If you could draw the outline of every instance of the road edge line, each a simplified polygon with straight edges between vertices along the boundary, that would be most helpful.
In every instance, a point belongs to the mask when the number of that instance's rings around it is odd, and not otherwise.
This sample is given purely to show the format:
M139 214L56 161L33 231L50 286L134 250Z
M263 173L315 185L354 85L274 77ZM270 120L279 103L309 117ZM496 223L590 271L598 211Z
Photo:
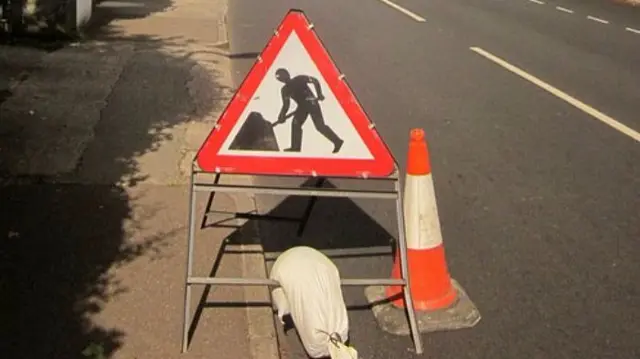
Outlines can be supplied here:
M411 18L416 21L419 22L426 22L426 19L415 13L389 0L379 0L379 1Z
M469 49L479 55L491 61L509 71L534 84L587 114L613 128L619 132L633 139L640 143L640 133L627 126L607 115L564 92L560 90L527 72L479 47L470 47Z

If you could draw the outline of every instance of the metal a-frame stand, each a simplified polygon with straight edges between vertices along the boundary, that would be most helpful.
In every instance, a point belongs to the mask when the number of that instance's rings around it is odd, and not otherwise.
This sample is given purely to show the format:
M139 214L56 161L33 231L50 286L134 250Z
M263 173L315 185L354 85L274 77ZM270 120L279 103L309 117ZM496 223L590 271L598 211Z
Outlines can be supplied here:
M191 293L193 285L265 286L279 286L278 282L265 278L200 277L193 275L192 271L195 246L194 242L196 218L196 196L198 192L205 192L210 194L204 216L210 212L215 192L279 195L284 196L306 196L311 198L303 217L308 217L317 198L321 197L378 199L395 200L398 228L397 250L399 254L401 273L401 279L379 278L364 278L342 279L340 283L344 286L369 286L373 285L392 286L398 285L403 287L404 298L408 321L416 353L421 354L423 350L420 334L418 330L413 302L409 288L409 277L407 259L407 246L405 236L405 226L401 185L398 176L397 164L394 172L391 176L382 178L360 178L364 181L385 181L393 183L393 189L384 191L362 190L346 190L334 188L321 188L323 182L331 178L316 177L317 181L314 187L257 186L226 184L219 184L220 173L210 173L198 170L195 162L192 167L190 178L188 244L184 299L184 314L182 346L182 353L187 352L189 341L189 328L191 324ZM228 177L235 174L223 174Z

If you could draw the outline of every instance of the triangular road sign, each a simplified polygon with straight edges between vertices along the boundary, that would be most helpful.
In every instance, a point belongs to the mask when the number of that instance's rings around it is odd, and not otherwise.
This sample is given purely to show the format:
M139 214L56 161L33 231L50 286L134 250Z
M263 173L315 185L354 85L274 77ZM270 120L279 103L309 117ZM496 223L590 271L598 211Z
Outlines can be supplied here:
M197 154L196 161L201 170L207 172L264 175L282 175L344 177L387 177L395 170L395 160L365 113L304 14L297 10L290 10L261 54Z

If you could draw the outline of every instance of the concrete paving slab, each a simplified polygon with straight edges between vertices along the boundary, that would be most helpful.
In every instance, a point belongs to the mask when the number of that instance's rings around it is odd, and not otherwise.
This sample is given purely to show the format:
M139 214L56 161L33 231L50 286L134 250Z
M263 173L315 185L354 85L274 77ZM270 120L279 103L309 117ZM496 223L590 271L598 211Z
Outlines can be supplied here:
M186 253L186 213L188 191L186 187L144 186L127 191L134 200L131 204L136 215L125 225L127 236L132 243L141 244L150 239L165 238L163 249L112 270L113 280L130 289L105 306L94 321L106 327L118 327L128 334L121 347L113 358L158 357L175 356L179 352L182 335L182 321L183 289ZM229 358L248 357L250 348L248 340L247 315L243 309L244 293L241 287L214 287L207 290L203 287L194 287L192 302L193 313L197 313L191 344L185 358L208 358L216 351L216 358ZM209 276L222 242L235 231L228 228L209 228L196 232L196 254L193 275ZM216 276L241 276L243 271L241 256L224 254L216 272ZM233 198L226 196L216 196L217 207L231 211L236 207ZM202 196L198 203L199 212L203 211L206 197ZM227 218L232 214L220 214L215 220ZM214 307L216 302L223 307Z
M38 67L31 70L27 79L13 89L11 97L1 104L2 120L0 124L0 147L2 151L0 170L13 175L53 175L74 170L86 145L93 136L93 128L100 120L100 111L132 50L129 46L123 45L107 48L86 46L72 47L45 55Z
M208 23L223 23L222 1L174 1L141 1L145 11L111 12L101 18L119 26L119 33L103 32L100 37L43 56L30 67L30 76L15 82L7 102L1 104L0 151L4 151L0 168L11 177L0 183L0 200L10 217L0 223L0 267L7 276L0 289L12 310L1 329L5 340L0 349L7 357L34 358L50 357L83 358L82 351L88 347L103 350L108 358L178 357L180 350L186 242L188 169L191 159L232 94L227 57L217 45L211 31L203 36ZM267 288L218 287L207 292L204 288L194 289L192 307L199 317L188 353L180 356L187 358L278 358L278 353ZM218 250L228 236L253 238L252 225L240 224L242 228L209 228L198 232L195 274L208 275ZM226 253L216 274L228 276L265 276L263 254ZM222 218L238 211L248 212L256 209L252 197L216 196L216 206ZM177 37L166 25L170 21L185 24ZM198 18L197 9L210 11L218 5L216 18L203 10ZM198 196L200 212L207 197ZM196 19L198 24L188 25L184 18Z
M10 95L12 89L19 83L25 79L29 73L39 68L40 62L47 52L36 48L4 46L0 52L0 93L4 93L0 97L0 103Z
M186 227L187 189L183 186L143 186L126 189L114 186L94 185L52 185L6 186L0 190L0 197L11 215L2 225L2 269L9 279L2 288L12 310L8 315L5 328L14 334L3 333L5 338L13 338L3 344L3 351L10 358L62 357L75 358L90 343L102 345L111 358L176 357L180 349L184 276L186 253ZM219 308L204 308L198 322L187 358L205 358L217 351L216 358L249 357L247 314L243 309L244 295L242 288L218 287L208 293L206 303L234 302L238 305ZM209 228L198 232L194 274L209 274L220 244L234 229ZM239 255L225 255L216 275L239 276L243 273L243 263ZM232 197L217 196L218 208L231 210L236 206ZM201 290L194 290L193 309L201 299ZM202 211L205 199L204 195L198 206ZM36 337L39 344L36 349L31 346ZM234 350L216 351L223 346Z

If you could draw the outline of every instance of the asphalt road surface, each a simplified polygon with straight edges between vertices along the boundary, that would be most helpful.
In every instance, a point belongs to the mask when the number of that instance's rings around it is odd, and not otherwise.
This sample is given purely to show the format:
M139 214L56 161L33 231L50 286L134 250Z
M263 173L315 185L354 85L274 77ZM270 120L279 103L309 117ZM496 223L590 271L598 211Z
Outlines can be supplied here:
M603 0L506 1L490 0L368 0L352 1L330 0L269 1L233 0L229 14L236 83L242 79L289 7L304 10L403 169L409 129L420 126L427 132L448 263L453 277L464 286L484 317L473 329L424 335L425 358L640 358L640 153L640 10L619 6ZM301 241L295 240L288 224L263 224L261 236L265 249L282 249L297 242L331 248L382 244L396 234L393 203L319 201ZM346 288L354 344L366 359L413 357L410 337L394 337L381 331L366 306L362 288ZM344 277L390 275L390 256L371 258L336 259ZM275 213L298 212L304 203L289 198L283 202L261 197L258 205ZM283 356L304 357L294 333L281 337Z

